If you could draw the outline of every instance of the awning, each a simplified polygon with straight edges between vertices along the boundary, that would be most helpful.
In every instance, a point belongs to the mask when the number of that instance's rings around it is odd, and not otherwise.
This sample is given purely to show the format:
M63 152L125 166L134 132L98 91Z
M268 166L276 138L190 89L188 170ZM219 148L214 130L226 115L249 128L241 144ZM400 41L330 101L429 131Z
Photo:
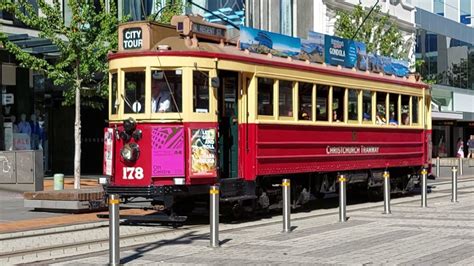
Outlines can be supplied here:
M58 47L49 40L42 38L36 37L26 34L16 34L6 33L8 40L15 44L19 47L23 49L23 50L32 54L39 55L41 54L46 55L57 56L59 52Z

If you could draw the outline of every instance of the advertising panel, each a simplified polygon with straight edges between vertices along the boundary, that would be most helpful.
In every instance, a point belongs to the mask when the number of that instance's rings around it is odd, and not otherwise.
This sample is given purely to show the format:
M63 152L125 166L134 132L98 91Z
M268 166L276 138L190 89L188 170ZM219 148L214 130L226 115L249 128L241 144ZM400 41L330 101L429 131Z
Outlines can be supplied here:
M190 129L190 176L206 176L213 177L217 176L216 143L216 128L201 128L197 129Z
M112 176L113 162L113 152L114 134L114 130L111 128L106 128L104 131L104 153L103 170L103 174L105 175Z
M301 43L300 39L284 35L256 29L242 26L240 28L240 49L247 49L251 52L267 54L269 53L276 56L285 57L292 57L297 58L300 52L301 47Z
M31 148L31 142L30 135L25 133L14 133L13 136L13 144L14 150L30 150Z
M366 71L367 67L367 58L366 45L363 43L355 41L350 40L346 40L346 50L345 67L351 68L355 68Z
M346 43L345 39L333 36L325 35L325 57L326 63L333 65L345 65L346 49L345 47Z
M325 35L320 33L309 31L307 40L301 39L301 51L298 59L304 60L308 60L311 62L323 63L325 59L325 53L324 49Z
M154 127L152 130L152 176L159 177L181 177L185 175L184 156L184 131L183 127Z

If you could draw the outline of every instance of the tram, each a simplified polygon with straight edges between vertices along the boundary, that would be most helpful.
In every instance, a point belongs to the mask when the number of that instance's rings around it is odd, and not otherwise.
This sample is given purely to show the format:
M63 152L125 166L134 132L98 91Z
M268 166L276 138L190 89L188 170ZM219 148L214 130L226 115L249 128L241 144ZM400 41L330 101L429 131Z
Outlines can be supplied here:
M197 202L208 197L209 185L220 184L220 201L232 214L237 215L244 210L268 209L277 206L281 200L281 189L275 186L284 178L291 178L294 206L336 191L336 176L346 174L349 188L370 193L381 191L384 170L390 170L392 192L409 191L419 183L420 169L430 163L431 135L430 91L428 86L414 76L400 77L274 56L270 54L258 54L240 49L236 40L227 39L225 26L204 22L199 17L179 16L173 18L171 26L150 22L132 22L119 25L119 50L109 55L109 124L104 133L104 174L108 176L105 192L119 194L125 203L142 197L172 213L185 213L191 211Z

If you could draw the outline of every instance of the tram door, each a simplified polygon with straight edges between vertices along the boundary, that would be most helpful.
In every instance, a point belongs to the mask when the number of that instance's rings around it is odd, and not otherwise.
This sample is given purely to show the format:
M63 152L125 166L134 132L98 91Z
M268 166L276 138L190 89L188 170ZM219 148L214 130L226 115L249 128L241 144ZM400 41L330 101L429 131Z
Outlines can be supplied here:
M220 171L220 178L236 178L238 173L238 111L238 101L239 75L237 72L225 71L219 71L219 76L221 85L218 92L218 96L219 102L218 106L219 114L219 141Z

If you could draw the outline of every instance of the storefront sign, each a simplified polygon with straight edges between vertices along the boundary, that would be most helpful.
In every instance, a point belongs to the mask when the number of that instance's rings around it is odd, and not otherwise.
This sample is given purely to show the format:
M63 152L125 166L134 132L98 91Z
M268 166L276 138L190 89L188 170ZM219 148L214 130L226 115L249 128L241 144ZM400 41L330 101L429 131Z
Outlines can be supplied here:
M142 29L140 28L128 28L123 30L123 48L127 50L128 49L137 49L142 48L143 40Z
M225 35L226 33L224 29L218 28L210 25L206 25L194 22L192 24L192 33L203 35L205 35L215 37L219 37L223 39L225 39L226 36Z
M182 177L185 175L184 156L184 131L183 127L156 127L152 129L152 176L157 177Z
M13 144L14 150L30 150L31 148L31 140L29 134L23 133L14 133L13 136Z
M190 172L192 176L209 176L213 177L217 176L216 146L215 144L216 140L216 129L212 128L205 129L190 129L190 144L191 152L190 150L191 161Z
M365 146L361 145L359 146L327 146L326 149L326 154L378 154L379 152L379 147L375 146Z
M108 175L111 176L112 174L113 158L113 154L114 134L114 130L111 128L106 128L104 134L104 160L103 171L104 175Z

